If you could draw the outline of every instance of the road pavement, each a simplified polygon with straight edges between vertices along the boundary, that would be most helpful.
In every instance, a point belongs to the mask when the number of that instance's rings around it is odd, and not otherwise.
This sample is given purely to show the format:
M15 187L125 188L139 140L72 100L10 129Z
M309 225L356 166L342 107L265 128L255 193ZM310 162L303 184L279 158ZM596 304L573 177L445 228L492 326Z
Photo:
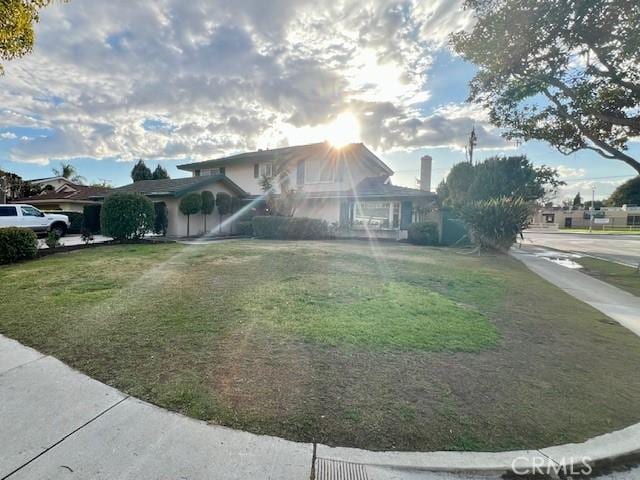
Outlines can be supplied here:
M636 266L640 263L640 235L579 234L525 231L523 245L532 245L551 248L568 252L579 253Z

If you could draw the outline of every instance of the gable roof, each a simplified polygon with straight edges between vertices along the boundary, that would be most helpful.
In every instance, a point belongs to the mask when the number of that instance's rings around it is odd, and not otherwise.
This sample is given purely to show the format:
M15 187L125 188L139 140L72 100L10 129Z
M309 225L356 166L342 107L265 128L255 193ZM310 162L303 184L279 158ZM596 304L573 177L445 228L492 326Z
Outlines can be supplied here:
M146 180L135 182L115 189L110 193L139 193L148 196L170 196L179 197L191 191L196 190L212 183L221 182L227 186L239 196L247 196L248 194L241 188L227 177L223 175L214 175L212 176L206 176L192 177L173 179Z
M318 143L242 153L216 159L179 165L176 168L188 171L213 168L235 164L247 163L276 162L284 161L288 163L296 164L304 160L315 156L332 157L339 159L358 159L369 163L375 166L387 175L392 175L393 171L362 143L352 143L340 148L335 148L326 142Z
M113 189L105 187L98 187L73 184L73 190L62 189L45 191L37 195L26 197L17 198L12 200L13 202L28 203L41 203L58 202L62 201L67 202L91 202L94 197L99 196L103 196L109 193Z

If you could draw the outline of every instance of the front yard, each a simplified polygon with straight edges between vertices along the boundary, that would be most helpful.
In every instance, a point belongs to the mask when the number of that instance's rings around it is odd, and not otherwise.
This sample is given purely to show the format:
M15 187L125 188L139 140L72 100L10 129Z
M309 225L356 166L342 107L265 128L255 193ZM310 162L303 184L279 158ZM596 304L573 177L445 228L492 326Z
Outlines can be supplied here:
M584 439L640 421L640 378L633 366L640 364L640 339L598 312L560 292L508 257L462 255L450 250L397 245L370 245L364 242L272 242L247 240L196 246L170 244L111 246L50 256L40 260L0 268L0 332L62 360L97 379L164 407L228 426L300 440L377 449L425 450L444 449L489 450L539 447Z

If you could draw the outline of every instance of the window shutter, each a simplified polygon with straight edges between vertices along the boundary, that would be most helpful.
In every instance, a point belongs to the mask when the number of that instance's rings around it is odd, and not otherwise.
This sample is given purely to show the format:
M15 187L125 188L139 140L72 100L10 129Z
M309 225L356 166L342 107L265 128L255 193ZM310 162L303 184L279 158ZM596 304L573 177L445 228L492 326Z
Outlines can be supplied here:
M259 176L259 164L255 164L254 167L254 178L258 178Z

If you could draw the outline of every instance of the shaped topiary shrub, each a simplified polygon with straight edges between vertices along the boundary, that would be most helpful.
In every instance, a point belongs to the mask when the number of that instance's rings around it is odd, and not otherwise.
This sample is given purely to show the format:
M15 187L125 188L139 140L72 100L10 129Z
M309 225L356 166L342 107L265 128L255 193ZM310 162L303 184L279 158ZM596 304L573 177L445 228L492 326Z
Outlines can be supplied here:
M118 241L139 240L147 233L154 229L155 213L153 203L148 198L143 195L135 193L116 193L107 197L103 204L101 212L101 230L102 234L112 237Z
M37 238L35 234L32 230L22 228L10 227L8 228L0 228L0 264L8 264L23 260L35 258L37 254Z

